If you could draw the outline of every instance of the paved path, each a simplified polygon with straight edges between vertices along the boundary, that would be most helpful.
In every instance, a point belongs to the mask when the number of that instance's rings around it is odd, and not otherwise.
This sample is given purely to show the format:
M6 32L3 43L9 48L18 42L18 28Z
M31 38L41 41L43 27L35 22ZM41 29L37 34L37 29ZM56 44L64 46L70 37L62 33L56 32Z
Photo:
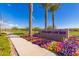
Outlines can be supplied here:
M9 35L9 37L13 44L20 56L57 56L55 54L45 49L40 47L37 45L33 44L30 42L26 40L15 35Z

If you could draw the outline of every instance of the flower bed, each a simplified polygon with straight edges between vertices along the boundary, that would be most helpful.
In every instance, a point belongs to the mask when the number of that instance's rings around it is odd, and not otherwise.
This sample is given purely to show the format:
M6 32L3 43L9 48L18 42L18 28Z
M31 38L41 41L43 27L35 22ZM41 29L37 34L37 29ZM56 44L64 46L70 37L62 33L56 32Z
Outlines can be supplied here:
M56 41L52 41L45 39L37 37L35 37L23 36L23 38L33 43L34 44L41 46L39 47L45 48L53 52L54 52L59 55L70 56L78 56L79 54L79 40L75 37L70 37L70 38L65 40L61 42Z
M62 53L67 56L75 56L79 55L79 40L77 39L75 38L77 37L70 37L68 40L64 41L63 40L63 45L64 45L61 51L59 52Z
M48 46L48 50L52 51L53 52L58 53L62 50L63 46L62 42L58 42L54 41Z

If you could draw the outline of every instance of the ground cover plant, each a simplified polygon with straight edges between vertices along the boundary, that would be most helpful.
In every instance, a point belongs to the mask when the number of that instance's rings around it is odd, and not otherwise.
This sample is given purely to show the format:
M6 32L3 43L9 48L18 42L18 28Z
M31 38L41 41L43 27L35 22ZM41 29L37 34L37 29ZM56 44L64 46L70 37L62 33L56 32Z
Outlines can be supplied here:
M10 48L10 44L6 34L2 33L4 34L1 34L0 39L0 56L10 56L11 49Z
M58 42L60 41L50 41L50 40L38 37L34 37L24 36L20 36L27 40L33 43L34 44L35 44L41 47L51 51L57 54L57 55L70 56L79 56L79 40L75 37L71 37L67 39L66 39L63 41Z

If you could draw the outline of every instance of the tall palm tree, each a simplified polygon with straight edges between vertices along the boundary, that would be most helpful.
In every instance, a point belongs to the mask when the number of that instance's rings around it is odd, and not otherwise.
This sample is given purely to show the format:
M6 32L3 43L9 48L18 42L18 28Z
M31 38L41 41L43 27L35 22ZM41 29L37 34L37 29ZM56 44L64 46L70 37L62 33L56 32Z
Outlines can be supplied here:
M52 3L50 9L52 12L52 25L54 30L55 28L55 21L54 18L55 20L54 14L55 16L55 11L59 8L59 4L55 3L53 5Z
M45 30L47 30L47 26L48 20L48 4L46 2L45 11Z
M45 9L45 30L47 30L47 26L48 20L48 11L50 4L48 3L43 3L41 4Z
M29 5L29 35L31 38L32 34L32 10L33 4L31 2Z

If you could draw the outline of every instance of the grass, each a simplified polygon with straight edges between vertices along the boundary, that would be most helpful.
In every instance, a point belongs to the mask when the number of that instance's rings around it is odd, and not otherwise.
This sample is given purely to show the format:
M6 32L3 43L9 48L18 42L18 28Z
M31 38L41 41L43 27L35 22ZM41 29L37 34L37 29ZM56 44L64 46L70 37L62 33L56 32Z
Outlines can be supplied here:
M26 35L30 34L29 33L29 31L27 30L23 30L17 29L19 30L14 30L10 31L14 33L13 34L21 36ZM74 29L71 30L74 30L69 32L70 37L71 35L74 36L79 36L79 31L75 31ZM32 34L38 33L40 31L32 31ZM79 29L75 29L77 30Z
M70 30L69 35L75 36L79 36L79 31L71 31Z
M0 39L0 56L10 56L10 51L11 53L9 41L7 37L6 38L6 34L1 34Z
M20 30L16 30L12 32L14 33L13 34L21 36L26 35L30 34L29 33L29 31L25 30L27 31ZM38 31L32 31L32 34L38 33Z
M16 30L18 31L13 31L11 32L15 35L21 35L19 36L23 35L26 35L27 32L28 34L28 32L20 30Z

